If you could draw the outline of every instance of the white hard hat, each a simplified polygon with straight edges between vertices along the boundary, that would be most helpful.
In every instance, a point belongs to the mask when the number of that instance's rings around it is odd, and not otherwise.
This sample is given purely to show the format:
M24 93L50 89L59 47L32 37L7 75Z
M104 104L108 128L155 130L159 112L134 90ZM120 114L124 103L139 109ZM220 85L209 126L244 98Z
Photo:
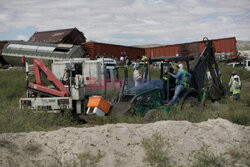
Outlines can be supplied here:
M180 68L184 66L182 64L178 64L179 69Z
M238 75L234 75L234 79L239 79L239 76Z
M182 70L183 70L183 64L180 64L178 65L179 71Z

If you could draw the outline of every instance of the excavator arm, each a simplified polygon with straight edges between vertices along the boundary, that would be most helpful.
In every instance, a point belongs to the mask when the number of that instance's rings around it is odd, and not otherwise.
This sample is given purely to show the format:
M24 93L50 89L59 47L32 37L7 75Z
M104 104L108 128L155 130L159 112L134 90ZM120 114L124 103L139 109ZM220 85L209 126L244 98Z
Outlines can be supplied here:
M210 72L212 79L212 86L208 93L209 93L211 98L215 100L220 99L221 96L225 95L225 90L220 80L218 65L217 65L214 54L215 52L213 45L213 42L208 40L209 39L205 38L203 40L205 44L205 47L203 51L199 57L196 61L191 71L192 75L192 84L194 88L200 92L204 87L205 78L207 70L207 68Z
M59 97L68 97L70 93L69 92L64 86L54 75L45 65L40 59L33 59L34 68L36 83L33 83L28 81L27 86L30 91L34 92L48 96ZM47 79L55 88L56 89L49 88L43 85L42 86L42 81L41 72L42 72L46 75Z

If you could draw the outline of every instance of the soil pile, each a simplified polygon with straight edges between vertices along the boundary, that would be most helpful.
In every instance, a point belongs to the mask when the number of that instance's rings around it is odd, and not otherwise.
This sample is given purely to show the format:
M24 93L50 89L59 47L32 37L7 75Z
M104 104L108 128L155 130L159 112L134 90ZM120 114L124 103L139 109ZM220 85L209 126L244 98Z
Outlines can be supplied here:
M189 166L197 161L193 153L198 151L202 148L207 148L207 155L218 157L223 157L225 166L245 166L249 165L250 146L250 127L241 126L222 119L215 119L200 123L192 123L185 121L163 121L147 124L108 124L103 126L75 128L64 128L56 131L44 132L16 133L10 133L0 134L0 166L65 166L84 165L86 158L90 161L93 160L92 166L122 166L126 167L131 166L141 167L146 166L150 166L147 162L143 161L145 154L145 150L142 145L142 138L151 138L153 134L157 132L169 143L166 147L170 161L175 166ZM97 156L90 155L99 155L99 160ZM84 162L80 165L80 161Z

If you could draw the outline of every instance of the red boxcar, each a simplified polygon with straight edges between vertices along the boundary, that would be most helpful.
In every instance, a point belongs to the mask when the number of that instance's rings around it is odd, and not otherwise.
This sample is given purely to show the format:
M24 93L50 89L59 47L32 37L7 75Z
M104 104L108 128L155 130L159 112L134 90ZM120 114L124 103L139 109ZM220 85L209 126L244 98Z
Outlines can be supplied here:
M53 43L65 43L79 45L85 42L86 42L86 38L83 33L76 28L72 28L68 29L65 29L48 31L36 32L30 37L29 41L32 42L36 42Z
M233 37L231 38L218 39L214 40L213 41L215 48L216 52L216 56L223 59L225 58L226 59L232 59L237 58L237 52L236 41L235 37Z
M171 45L167 45L158 47L147 48L145 49L145 53L147 57L152 57L171 56L179 56L177 55L184 56L192 56L196 57L200 55L204 49L204 45L203 41L199 41L197 42L187 43ZM235 37L231 37L229 38L217 39L213 39L213 41L217 57L222 58L232 59L237 57L236 41Z
M145 55L145 50L141 48L139 48L127 46L118 45L110 44L95 42L88 42L84 44L83 43L83 47L91 59L95 59L98 55L99 56L113 57L118 59L118 61L121 56L129 56L131 60L132 58L134 61L137 57L138 56L142 57L141 56Z
M164 46L150 48L146 48L145 51L145 55L148 57L156 57L171 56L177 56L175 55L179 54L179 46L177 45L168 45Z

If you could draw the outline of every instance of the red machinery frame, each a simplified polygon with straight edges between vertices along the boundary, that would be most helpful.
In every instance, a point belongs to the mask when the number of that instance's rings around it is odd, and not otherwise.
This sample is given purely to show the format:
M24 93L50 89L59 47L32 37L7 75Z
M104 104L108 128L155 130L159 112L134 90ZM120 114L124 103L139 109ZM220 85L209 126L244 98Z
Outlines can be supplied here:
M34 83L28 82L28 88L35 90L39 92L56 96L61 97L67 97L71 94L70 93L64 86L54 75L45 65L40 59L33 59L34 70L35 74L36 83ZM39 70L42 70L45 74L47 76L47 80L51 82L58 90L52 89L42 85L41 71Z

